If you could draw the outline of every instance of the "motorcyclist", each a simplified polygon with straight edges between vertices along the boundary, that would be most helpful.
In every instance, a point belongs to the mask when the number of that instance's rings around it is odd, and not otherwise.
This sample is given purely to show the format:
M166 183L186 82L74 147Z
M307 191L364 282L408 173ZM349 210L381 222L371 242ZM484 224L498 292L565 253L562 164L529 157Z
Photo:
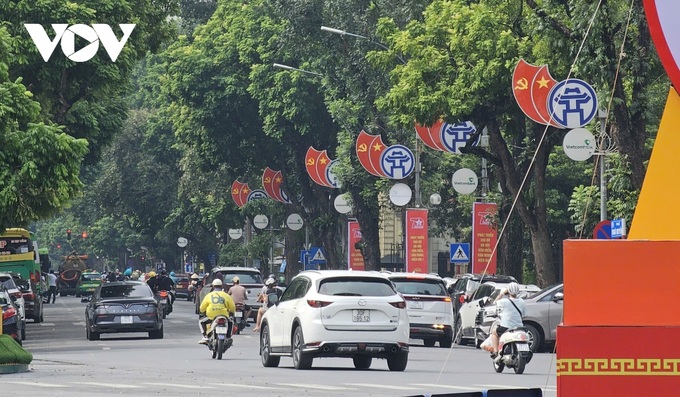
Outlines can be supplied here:
M265 282L265 289L261 296L262 307L259 308L257 316L256 325L252 332L258 332L261 322L263 316L266 311L270 307L274 305L274 303L269 301L269 295L273 293L277 294L279 298L282 294L282 290L276 286L276 279L272 278L268 278Z
M200 278L198 274L194 273L189 277L191 281L188 287L188 291L190 295L191 298L193 298L199 286L199 282Z
M157 291L157 277L155 272L154 271L150 271L146 276L146 282L149 286L155 295Z
M161 274L158 279L156 283L156 288L157 292L166 290L170 296L170 301L169 303L170 307L170 311L172 311L172 306L175 300L174 291L175 284L173 280L168 276L166 270L161 270Z
M218 279L214 279L212 283L213 291L207 294L201 303L199 311L204 317L199 318L199 324L203 338L197 343L202 344L208 344L207 331L207 327L216 317L221 315L228 317L236 311L233 299L222 289L222 280ZM228 334L227 332L228 343L231 344L231 335L232 327L228 325Z
M524 317L526 306L524 301L517 297L520 291L519 285L513 282L508 285L507 289L500 294L495 300L498 314L500 319L500 323L492 333L492 344L493 350L491 354L495 361L499 361L502 356L498 354L499 346L499 340L502 334L508 330L524 326L522 319Z
M235 305L243 305L245 312L243 318L247 321L250 315L251 311L250 306L245 303L247 299L247 292L246 288L240 285L240 279L238 276L234 276L232 280L233 285L229 289L228 293L234 301Z

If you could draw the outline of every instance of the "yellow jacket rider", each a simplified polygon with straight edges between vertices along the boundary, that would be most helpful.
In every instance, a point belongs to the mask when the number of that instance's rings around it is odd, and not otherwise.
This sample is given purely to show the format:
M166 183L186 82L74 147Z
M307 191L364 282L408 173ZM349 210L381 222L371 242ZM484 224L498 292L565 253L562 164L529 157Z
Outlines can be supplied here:
M207 294L201 303L199 311L201 314L205 314L206 317L200 318L199 323L203 337L199 342L201 344L208 344L208 339L206 333L207 324L212 321L216 317L221 315L228 318L236 311L234 302L230 295L223 291L222 286L222 280L218 279L212 280L213 291ZM231 326L228 326L229 331L227 336L231 337Z

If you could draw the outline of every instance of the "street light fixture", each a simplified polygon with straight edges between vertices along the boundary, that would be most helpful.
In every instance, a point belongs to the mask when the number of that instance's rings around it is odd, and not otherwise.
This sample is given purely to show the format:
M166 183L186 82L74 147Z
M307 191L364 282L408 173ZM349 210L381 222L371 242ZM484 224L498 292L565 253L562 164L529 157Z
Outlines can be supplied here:
M295 71L312 75L319 77L323 77L323 75L319 73L309 71L297 68L287 65L277 63L273 63L273 67L274 67L290 71Z

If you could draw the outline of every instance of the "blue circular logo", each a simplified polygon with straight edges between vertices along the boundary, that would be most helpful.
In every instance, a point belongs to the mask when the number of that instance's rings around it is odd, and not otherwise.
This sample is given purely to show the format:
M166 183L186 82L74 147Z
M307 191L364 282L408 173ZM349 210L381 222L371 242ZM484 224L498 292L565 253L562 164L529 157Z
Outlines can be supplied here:
M460 154L460 148L465 146L470 137L477 131L473 123L469 121L452 124L446 123L442 126L441 133L441 140L443 144L450 153Z
M334 172L333 169L339 164L337 159L331 162L326 168L326 179L331 186L331 187L336 188L340 188L341 184L337 176Z
M268 197L265 191L258 189L254 190L252 190L249 194L247 198L247 202L250 202L254 200L260 199L264 199Z
M582 127L588 124L595 118L598 108L598 103L596 94L592 86L585 82L579 79L567 79L556 84L551 90L548 96L547 103L548 110L555 122L566 128L574 129Z
M406 147L402 145L394 145L385 149L382 154L380 160L382 171L388 178L395 179L402 179L408 177L413 171L415 167L415 158L412 152Z

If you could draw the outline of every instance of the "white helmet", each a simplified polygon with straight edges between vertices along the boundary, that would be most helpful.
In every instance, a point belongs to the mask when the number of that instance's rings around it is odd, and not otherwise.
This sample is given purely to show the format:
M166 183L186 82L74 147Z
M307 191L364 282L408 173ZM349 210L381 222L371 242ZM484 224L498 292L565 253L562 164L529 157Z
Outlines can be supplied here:
M265 283L265 285L269 286L270 285L274 285L276 281L272 278L268 278Z
M222 280L219 279L219 278L212 280L212 286L215 287L221 287L223 284Z
M519 286L517 283L513 282L509 284L507 288L508 293L513 296L517 296L519 294L520 290Z

